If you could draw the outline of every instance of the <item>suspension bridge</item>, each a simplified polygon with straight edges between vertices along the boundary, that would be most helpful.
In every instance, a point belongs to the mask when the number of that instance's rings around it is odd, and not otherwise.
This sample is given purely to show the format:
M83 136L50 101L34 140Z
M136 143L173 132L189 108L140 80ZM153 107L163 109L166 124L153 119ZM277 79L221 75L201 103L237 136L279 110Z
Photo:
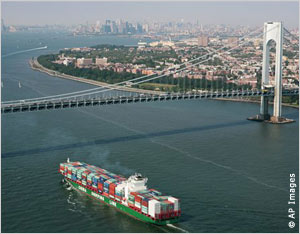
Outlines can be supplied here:
M1 103L1 114L11 113L36 111L96 106L145 102L180 100L205 99L232 98L239 97L261 97L261 103L260 114L251 119L260 121L271 120L273 122L282 122L287 121L281 115L282 96L286 96L299 95L299 89L282 89L282 56L283 34L284 29L281 22L269 22L264 24L263 32L257 35L257 30L239 39L239 44L227 50L225 46L221 48L211 50L206 54L188 61L180 65L178 69L170 68L159 73L139 77L126 81L86 90L44 97L34 98L22 100L6 101ZM214 58L215 55L223 55L248 43L245 39L252 34L256 35L256 37L263 35L263 47L262 80L260 89L252 89L224 90L224 86L210 89L205 88L200 90L190 90L186 92L166 93L168 92L152 92L139 90L138 92L125 91L130 90L132 86L154 80L181 72L204 63ZM269 79L269 59L270 41L276 41L276 56L275 85L272 86ZM270 98L274 99L273 117L268 114L268 102ZM123 90L123 94L113 96L103 95L103 93L113 90Z
M225 98L242 97L256 97L254 96L273 97L275 91L245 90L237 91L233 90L231 91L226 91L220 92L216 91L206 92L171 93L162 94L158 95L152 95L138 94L131 96L105 97L107 98L100 97L87 99L60 100L32 102L28 104L24 102L23 104L10 104L2 107L2 113L9 113L20 112L35 111L44 110L61 109L81 107L106 105L121 104L132 103L161 101L180 100L203 99ZM289 90L283 90L282 95L290 96L299 94L299 89L293 89Z

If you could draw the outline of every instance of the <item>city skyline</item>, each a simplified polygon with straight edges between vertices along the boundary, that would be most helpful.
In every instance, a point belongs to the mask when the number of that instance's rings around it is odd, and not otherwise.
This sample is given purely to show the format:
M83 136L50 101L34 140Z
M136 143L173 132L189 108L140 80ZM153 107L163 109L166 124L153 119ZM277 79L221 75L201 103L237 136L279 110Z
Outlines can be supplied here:
M154 21L168 22L166 21L198 22L202 24L226 24L236 26L236 25L259 26L266 21L283 21L286 27L291 28L298 27L298 20L299 16L298 7L298 2L220 2L50 2L2 2L2 17L6 25L51 25L56 24L68 26L78 24L94 23L97 21L103 21L107 19L122 19L132 21ZM66 17L66 9L70 12Z

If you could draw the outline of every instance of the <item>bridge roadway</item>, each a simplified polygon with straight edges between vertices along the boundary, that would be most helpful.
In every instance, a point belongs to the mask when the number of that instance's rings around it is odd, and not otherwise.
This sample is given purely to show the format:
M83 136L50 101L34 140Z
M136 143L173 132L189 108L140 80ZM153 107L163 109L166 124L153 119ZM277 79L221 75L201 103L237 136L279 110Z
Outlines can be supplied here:
M141 94L137 96L121 96L108 98L98 97L100 98L82 99L72 100L72 99L42 101L26 103L27 102L20 102L12 104L2 104L1 109L1 113L11 113L20 112L37 111L44 110L63 109L70 108L91 106L106 105L118 104L133 103L144 102L161 101L176 100L199 99L229 98L236 97L266 96L274 96L274 91L246 90L248 91L225 91L219 92L185 93L171 93L160 95L145 95ZM296 89L294 90L284 90L281 95L298 95L300 90Z

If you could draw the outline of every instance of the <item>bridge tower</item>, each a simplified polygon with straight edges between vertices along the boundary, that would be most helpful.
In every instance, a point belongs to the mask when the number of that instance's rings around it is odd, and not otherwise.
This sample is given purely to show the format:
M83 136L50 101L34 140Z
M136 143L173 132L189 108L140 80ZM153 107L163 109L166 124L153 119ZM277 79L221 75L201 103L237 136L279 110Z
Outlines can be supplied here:
M277 123L288 122L289 120L281 117L282 95L282 70L283 38L283 26L282 22L268 22L264 24L263 50L262 76L261 87L262 91L274 87L274 99L273 116L270 116L268 110L268 97L264 96L261 97L260 112L258 116L248 119L262 121L269 120L273 123ZM271 41L274 41L276 44L275 67L275 84L274 86L270 83L269 74L270 47Z

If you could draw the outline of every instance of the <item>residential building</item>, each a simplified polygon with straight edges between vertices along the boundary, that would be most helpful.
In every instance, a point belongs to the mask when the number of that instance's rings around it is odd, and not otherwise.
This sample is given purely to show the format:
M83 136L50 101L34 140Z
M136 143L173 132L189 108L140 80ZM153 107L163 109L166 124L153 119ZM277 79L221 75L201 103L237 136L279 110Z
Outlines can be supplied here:
M206 36L199 36L198 39L198 46L204 46L204 47L208 46L209 40L210 39Z

